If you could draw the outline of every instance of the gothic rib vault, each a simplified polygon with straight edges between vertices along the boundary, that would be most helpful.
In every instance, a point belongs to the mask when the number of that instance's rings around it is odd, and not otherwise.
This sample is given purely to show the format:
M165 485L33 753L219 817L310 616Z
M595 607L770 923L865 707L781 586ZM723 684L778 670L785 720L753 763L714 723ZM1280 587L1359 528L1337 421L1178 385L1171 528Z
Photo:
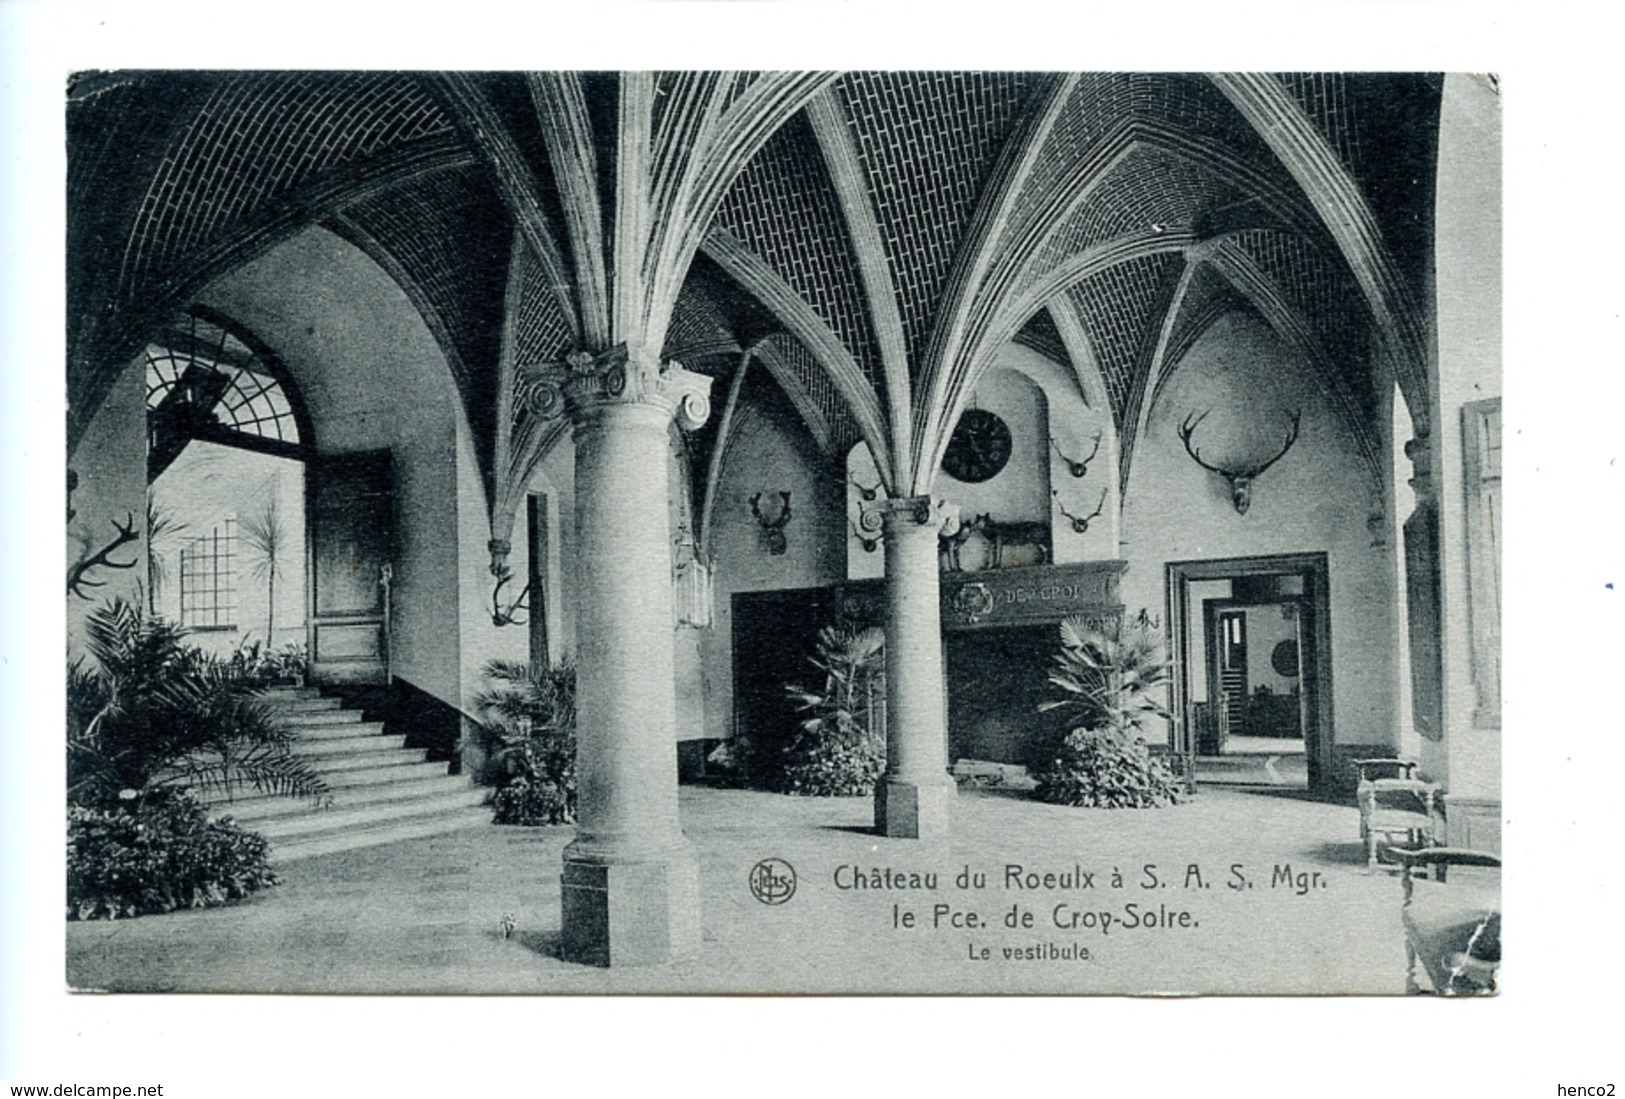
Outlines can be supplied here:
M626 343L718 379L718 397L747 354L762 365L831 456L866 441L893 496L926 492L947 438L996 348L1013 338L1059 360L1115 421L1122 491L1152 398L1207 327L1234 310L1255 313L1312 364L1376 477L1375 376L1396 376L1421 433L1428 431L1421 300L1439 79L1424 76L942 73L718 74L110 73L79 76L69 98L70 443L79 437L121 366L211 280L314 223L360 246L404 287L445 352L473 431L495 538L502 538L527 472L559 435L531 415L524 366ZM717 429L697 435L689 457L701 483Z

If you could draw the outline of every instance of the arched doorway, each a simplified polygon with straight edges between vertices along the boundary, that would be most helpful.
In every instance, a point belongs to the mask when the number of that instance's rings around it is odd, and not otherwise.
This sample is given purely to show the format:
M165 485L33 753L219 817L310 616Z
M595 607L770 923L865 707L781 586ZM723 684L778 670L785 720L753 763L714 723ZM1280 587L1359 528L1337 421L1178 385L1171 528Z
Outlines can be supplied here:
M310 422L298 393L270 350L228 317L199 307L166 324L147 345L141 360L146 382L148 571L145 596L149 611L185 626L197 646L217 654L304 664L306 643L306 564L305 465L310 455Z

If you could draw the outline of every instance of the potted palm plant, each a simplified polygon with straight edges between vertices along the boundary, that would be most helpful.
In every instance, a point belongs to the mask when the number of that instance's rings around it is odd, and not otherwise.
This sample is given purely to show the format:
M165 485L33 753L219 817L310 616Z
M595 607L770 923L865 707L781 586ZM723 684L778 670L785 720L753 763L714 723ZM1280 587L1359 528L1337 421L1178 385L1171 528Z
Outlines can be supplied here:
M576 759L576 672L568 662L533 667L523 662L495 659L485 665L486 687L475 700L490 750L487 778L496 786L491 798L495 824L548 825L574 822L577 812Z
M791 684L786 690L801 710L809 713L786 744L776 784L783 792L814 796L858 796L871 794L885 766L884 726L878 721L878 699L883 696L884 631L874 627L855 629L827 627L819 632L816 650L809 663L824 673L823 687L814 690Z
M1135 618L1101 625L1072 615L1060 623L1061 646L1047 680L1058 696L1039 704L1040 712L1060 711L1070 719L1059 738L1050 738L1036 765L1036 795L1043 800L1061 804L1107 808L1163 806L1182 800L1183 788L1160 758L1152 756L1141 733L1148 722L1170 717L1163 700L1172 674L1162 650L1160 634L1143 610Z

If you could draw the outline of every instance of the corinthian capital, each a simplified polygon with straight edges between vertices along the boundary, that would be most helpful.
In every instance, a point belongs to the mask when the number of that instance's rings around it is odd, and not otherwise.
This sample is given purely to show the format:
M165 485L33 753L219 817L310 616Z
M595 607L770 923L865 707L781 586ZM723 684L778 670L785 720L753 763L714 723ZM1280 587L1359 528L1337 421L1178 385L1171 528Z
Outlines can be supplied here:
M679 362L630 357L625 343L596 354L581 349L570 353L561 361L521 366L521 397L532 413L544 420L567 414L579 416L601 408L625 405L648 405L662 409L686 430L696 429L709 418L711 378L687 371Z

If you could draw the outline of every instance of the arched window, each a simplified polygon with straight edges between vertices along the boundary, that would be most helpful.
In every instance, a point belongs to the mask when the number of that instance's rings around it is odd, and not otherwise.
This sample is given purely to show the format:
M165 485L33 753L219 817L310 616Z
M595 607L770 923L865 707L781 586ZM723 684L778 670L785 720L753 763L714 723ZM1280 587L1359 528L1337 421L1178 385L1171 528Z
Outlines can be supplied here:
M303 458L307 441L279 369L245 332L234 331L227 320L199 310L184 316L165 328L146 350L147 411L149 444L148 483L161 474L193 440L202 440L286 457Z

